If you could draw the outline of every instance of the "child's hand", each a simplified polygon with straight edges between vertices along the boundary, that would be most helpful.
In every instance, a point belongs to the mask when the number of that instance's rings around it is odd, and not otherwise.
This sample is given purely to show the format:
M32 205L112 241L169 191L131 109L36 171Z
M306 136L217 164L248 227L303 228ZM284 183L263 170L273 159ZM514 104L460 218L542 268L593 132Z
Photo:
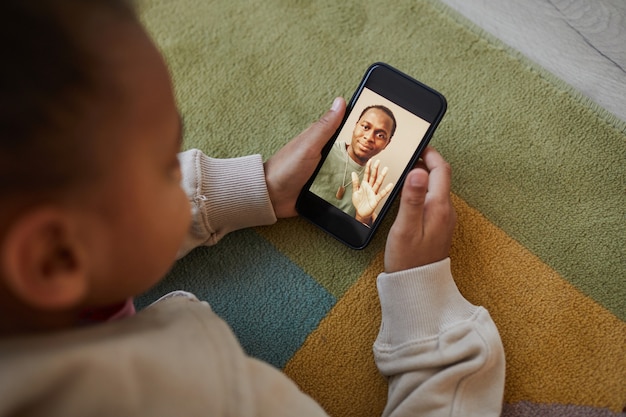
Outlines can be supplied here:
M321 158L321 150L338 128L344 115L346 104L344 98L336 98L331 109L316 122L282 148L264 164L266 181L270 199L277 218L296 216L295 204L302 187L311 176Z
M410 172L405 181L402 192L398 214L389 232L385 252L385 272L395 272L421 266L442 260L449 256L449 252L456 219L456 214L451 202L450 193L451 170L449 165L434 148L428 147L422 155L424 167L419 167Z

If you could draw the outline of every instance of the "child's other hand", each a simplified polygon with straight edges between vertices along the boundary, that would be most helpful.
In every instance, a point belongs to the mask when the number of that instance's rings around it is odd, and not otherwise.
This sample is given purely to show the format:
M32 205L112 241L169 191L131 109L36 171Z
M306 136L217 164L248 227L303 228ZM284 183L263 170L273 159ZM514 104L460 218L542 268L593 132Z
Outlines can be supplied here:
M410 172L405 181L402 192L398 214L389 232L385 252L385 272L390 273L425 265L448 258L456 219L456 213L452 205L450 194L451 172L450 166L434 148L428 147L422 155L423 164Z
M338 128L344 115L346 104L344 99L337 97L331 109L316 122L287 144L268 160L264 164L266 182L270 198L277 218L296 216L295 204L300 191L315 169L321 158L321 150Z

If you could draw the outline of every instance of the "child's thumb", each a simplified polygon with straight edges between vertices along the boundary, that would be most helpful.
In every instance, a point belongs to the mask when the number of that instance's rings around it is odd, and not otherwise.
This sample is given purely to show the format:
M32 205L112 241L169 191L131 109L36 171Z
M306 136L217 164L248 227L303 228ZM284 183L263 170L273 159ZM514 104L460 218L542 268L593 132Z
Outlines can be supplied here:
M428 187L428 174L424 169L416 168L411 171L408 175L403 186L399 210L397 220L401 225L416 230L421 231L423 226L423 216L425 200Z
M321 149L328 141L337 130L344 116L346 103L344 99L338 96L334 101L332 107L314 123L300 135L307 142L309 142L309 145L313 145Z

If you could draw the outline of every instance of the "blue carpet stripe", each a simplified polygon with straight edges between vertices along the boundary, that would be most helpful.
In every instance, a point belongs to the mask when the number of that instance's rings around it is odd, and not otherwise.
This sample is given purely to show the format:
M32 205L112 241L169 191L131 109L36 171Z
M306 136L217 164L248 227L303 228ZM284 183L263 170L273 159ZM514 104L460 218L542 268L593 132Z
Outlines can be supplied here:
M194 293L198 298L209 302L213 310L230 325L248 354L282 368L300 347L308 335L335 304L336 298L253 230L245 230L230 234L216 246L198 248L177 263L165 279L157 286L136 300L137 309L141 309L165 293L176 290L184 290Z

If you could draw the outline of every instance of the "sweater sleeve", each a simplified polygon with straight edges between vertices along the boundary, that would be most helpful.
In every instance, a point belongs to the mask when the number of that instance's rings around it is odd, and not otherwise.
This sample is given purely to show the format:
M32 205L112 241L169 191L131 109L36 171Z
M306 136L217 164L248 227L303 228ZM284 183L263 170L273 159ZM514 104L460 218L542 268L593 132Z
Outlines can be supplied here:
M504 353L498 330L486 309L470 304L458 290L450 272L450 259L439 262L410 270L389 274L382 273L378 278L378 288L382 311L381 329L374 345L375 360L379 369L389 380L388 400L383 416L500 416L503 398L505 363Z
M182 186L190 201L192 213L192 224L188 234L178 254L179 259L198 245L213 245L229 232L249 227L273 224L277 220L267 190L262 159L260 155L254 155L230 159L217 159L208 157L199 150L193 149L179 154L182 174Z

